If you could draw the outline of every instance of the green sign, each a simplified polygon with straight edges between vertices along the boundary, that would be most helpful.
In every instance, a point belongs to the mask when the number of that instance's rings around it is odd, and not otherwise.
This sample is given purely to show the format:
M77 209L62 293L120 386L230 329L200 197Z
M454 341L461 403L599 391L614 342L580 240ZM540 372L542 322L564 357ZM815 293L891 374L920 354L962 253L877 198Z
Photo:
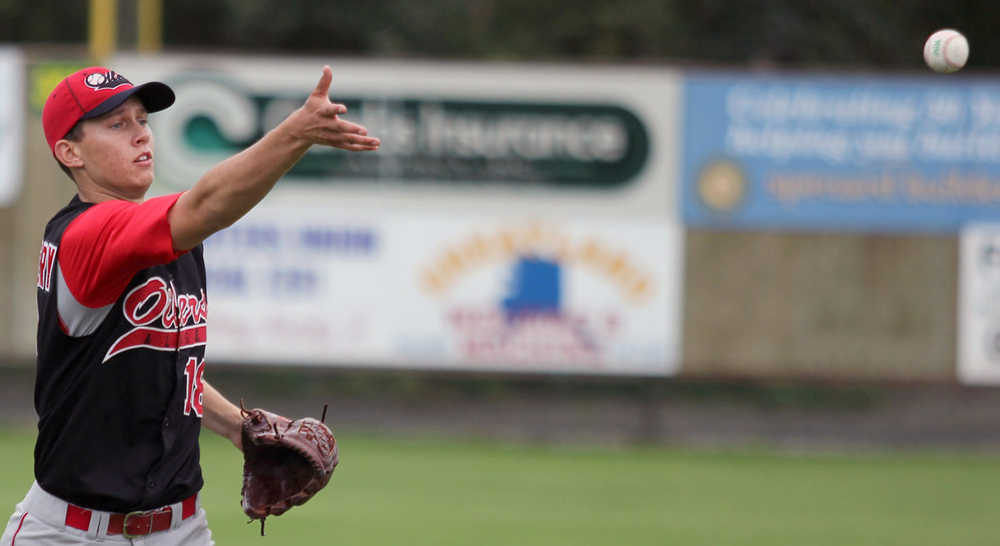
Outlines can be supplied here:
M501 184L589 187L617 187L631 181L643 168L650 156L649 136L643 122L627 108L615 104L465 100L422 98L360 98L339 96L335 98L350 109L345 118L363 124L384 143L377 153L352 153L316 146L285 176L286 182L318 183L322 184L377 180L404 182L437 182L453 184ZM175 129L166 138L182 138L183 145L167 145L167 154L179 154L196 163L219 160L249 146L305 101L284 96L247 95L220 82L186 80L176 86L182 106L159 115L172 115L168 125ZM210 104L224 99L226 104L214 109Z

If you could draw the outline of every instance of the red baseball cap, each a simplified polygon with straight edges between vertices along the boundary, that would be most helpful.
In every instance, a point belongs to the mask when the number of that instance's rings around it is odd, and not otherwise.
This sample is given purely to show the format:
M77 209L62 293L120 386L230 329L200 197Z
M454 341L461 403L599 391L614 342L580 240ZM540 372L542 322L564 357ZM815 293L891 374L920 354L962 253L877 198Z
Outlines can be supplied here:
M170 106L175 100L174 92L166 84L159 82L150 82L135 86L121 74L103 67L90 67L78 71L64 78L53 90L48 97L43 109L42 118L44 133L51 150L54 152L55 143L66 135L79 121L98 117L112 111L133 95L140 99L148 112L160 111Z

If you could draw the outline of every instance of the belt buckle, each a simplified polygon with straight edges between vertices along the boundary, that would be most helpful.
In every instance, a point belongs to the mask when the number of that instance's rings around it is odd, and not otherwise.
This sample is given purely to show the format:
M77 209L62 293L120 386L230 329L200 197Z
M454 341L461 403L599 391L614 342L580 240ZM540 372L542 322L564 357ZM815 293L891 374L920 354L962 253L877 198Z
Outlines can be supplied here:
M122 535L124 538L131 539L151 534L153 523L153 519L150 515L148 519L148 528L145 533L142 533L133 535L128 532L128 522L130 517L137 517L147 515L149 512L141 511L134 511L125 514L122 525Z

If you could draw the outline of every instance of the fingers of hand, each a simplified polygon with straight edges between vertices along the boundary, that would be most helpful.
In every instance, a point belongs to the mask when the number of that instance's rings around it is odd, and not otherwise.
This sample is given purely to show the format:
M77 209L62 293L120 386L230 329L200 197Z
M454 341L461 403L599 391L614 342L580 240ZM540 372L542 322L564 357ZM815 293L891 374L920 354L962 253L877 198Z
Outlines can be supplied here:
M332 69L328 66L324 66L321 77L312 93L313 96L328 98L330 86L332 81Z
M336 147L349 151L375 151L379 149L379 144L377 143L372 145L352 144L345 144Z
M319 115L329 118L334 118L339 115L345 114L348 110L343 104L336 103L332 103L323 107L318 110Z
M329 128L324 135L323 143L330 146L347 150L354 150L358 151L367 150L375 150L379 148L380 144L380 139L367 136L366 133L337 131Z
M348 151L355 152L375 151L379 150L377 146L365 146L349 144L335 146L336 148Z
M328 130L334 133L356 134L363 135L367 135L367 129L363 126L349 121L338 119L328 126Z

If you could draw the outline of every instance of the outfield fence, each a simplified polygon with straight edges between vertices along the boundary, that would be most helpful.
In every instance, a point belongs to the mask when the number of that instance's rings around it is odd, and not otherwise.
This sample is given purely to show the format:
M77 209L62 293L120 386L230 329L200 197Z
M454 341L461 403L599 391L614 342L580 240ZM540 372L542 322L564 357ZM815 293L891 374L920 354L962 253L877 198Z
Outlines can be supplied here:
M996 80L860 74L775 74L691 71L665 66L562 65L164 54L155 57L121 55L109 63L135 81L163 80L178 90L178 104L151 119L156 137L157 180L152 193L183 191L214 163L255 140L302 101L325 63L334 67L333 96L385 143L377 154L361 156L313 150L246 219L205 242L210 284L210 358L220 364L256 363L319 366L651 377L802 378L991 383L1000 380L992 312L992 239L973 234L960 255L960 234L972 223L988 226L1000 210L1000 155L997 151ZM6 48L0 69L20 76L3 80L0 96L18 97L24 107L0 114L0 139L24 146L3 168L23 175L0 177L0 286L0 357L25 362L34 354L34 284L41 230L47 218L73 195L73 185L57 168L40 132L40 104L59 77L87 61Z

